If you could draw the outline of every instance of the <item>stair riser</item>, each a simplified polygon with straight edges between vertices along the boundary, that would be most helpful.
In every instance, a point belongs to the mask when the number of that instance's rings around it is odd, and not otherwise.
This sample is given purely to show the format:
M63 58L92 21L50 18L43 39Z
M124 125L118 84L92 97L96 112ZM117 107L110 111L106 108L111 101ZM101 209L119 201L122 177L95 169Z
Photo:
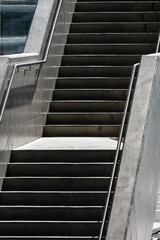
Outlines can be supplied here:
M99 44L108 43L156 43L158 38L158 34L156 33L152 33L148 34L144 33L129 33L131 34L125 33L127 34L121 33L123 34L117 33L108 33L90 34L80 34L76 33L78 34L69 34L67 43L69 44L88 43L95 43Z
M1 205L36 205L42 205L40 206L47 205L53 205L58 206L62 205L66 206L74 206L72 205L79 206L87 206L104 205L105 203L106 198L107 194L103 193L102 194L98 193L70 193L35 193L6 193L2 192L0 196L0 201Z
M83 115L79 114L75 114L66 115L62 114L56 115L57 114L51 115L50 113L47 118L47 124L51 125L52 124L121 124L122 120L122 114L106 114L108 115L104 114L92 114L94 115L88 114Z
M104 32L109 33L107 32L114 33L125 33L130 32L132 33L137 32L141 33L142 32L156 32L158 33L160 27L160 23L118 23L120 24L114 23L116 24L108 23L98 23L100 24L92 23L93 24L88 23L82 24L84 23L73 23L75 24L71 24L70 33L100 33Z
M75 127L69 126L62 126L55 125L51 126L45 126L44 131L44 137L64 137L68 136L73 137L118 137L119 135L120 128L117 124L117 126L100 126L102 125L96 126L91 126L93 125L86 126L80 125L82 126L73 126Z
M128 90L71 90L73 91L67 90L55 90L53 93L53 100L121 100L125 101L126 99Z
M67 179L66 178L54 179L45 178L45 179L41 178L35 179L37 178L27 178L29 179L23 178L10 178L6 179L5 177L3 184L3 191L107 191L109 187L110 181L110 179L94 179L96 178L90 179L84 179L80 178L80 179L75 178Z
M62 236L71 235L76 236L81 236L82 233L89 236L92 235L97 235L99 231L100 227L100 223L51 223L47 223L43 222L37 223L24 223L19 222L13 223L8 222L4 223L2 222L0 223L1 235L10 235L19 236L24 235L29 236L27 235L34 236L47 236L45 235L51 236L55 235L54 236L58 235Z
M55 103L57 102L51 103L50 107L50 111L53 112L53 111L58 112L75 112L79 111L88 112L122 112L124 109L124 102L120 102L116 101L118 102L112 102L104 103L106 102L97 103L99 102L95 103L96 102L84 103L81 102L77 103L78 102L74 103L75 102L69 103L66 102L62 103Z
M59 237L57 238L53 236L52 238L52 236L48 238L49 237L45 237L45 236L40 238L36 237L32 238L34 237L26 237L26 235L24 239L22 235L22 237L18 237L14 236L15 237L7 238L2 236L1 235L0 240L18 240L22 239L29 240L49 240L47 239L54 240L58 240L56 239L61 240L67 240L65 239L70 240L82 240L82 238L74 237L76 238L71 237L73 238L67 237L67 239L64 235L64 237ZM84 238L86 237L83 237L83 240L88 240L88 237ZM98 237L95 237L93 238L98 240ZM92 238L93 237L89 238L92 239Z
M128 66L120 67L122 66L114 67L101 67L103 66L97 67L74 67L70 66L72 67L60 67L59 72L59 77L96 77L130 77L131 73L131 71L132 67Z
M49 177L56 176L65 176L70 177L75 176L79 177L96 176L103 176L103 177L107 176L107 177L111 176L111 171L113 166L112 162L111 164L84 164L80 164L76 163L76 164L48 164L47 165L43 164L17 164L11 165L13 164L8 165L7 172L6 176L11 176L9 177L18 176L51 176Z
M20 162L18 163L27 162L68 162L72 162L76 163L81 162L106 162L106 158L108 163L109 162L113 162L115 154L115 150L94 150L94 154L93 155L93 150L87 150L87 148L84 152L84 150L43 150L38 151L34 150L29 150L31 151L26 150L16 151L12 151L11 163L12 162Z
M140 61L140 56L116 56L118 55L112 56L97 56L91 55L93 56L64 56L62 59L61 67L62 66L83 66L87 65L87 66L91 65L108 66L115 66L119 65L125 66L125 65L127 66L135 64L135 63Z
M83 12L81 13L75 13L73 16L73 22L144 22L142 21L146 22L151 21L155 22L159 21L160 17L160 13L154 13L156 12L150 13L133 13L121 12L123 13L115 12L114 14L109 12L103 13L105 12L97 13L91 13L93 12L87 13Z
M41 220L62 221L100 221L102 218L104 209L102 208L85 208L87 207L81 208L76 207L74 208L52 208L48 207L48 208L38 207L34 208L32 207L17 207L19 208L14 207L10 208L4 207L5 208L0 208L0 220L35 220Z
M128 89L128 87L130 79L129 77L127 78L128 77L124 78L75 78L57 79L56 85L56 89L67 89L86 88L98 88L98 89L102 88L119 89L123 88L124 89Z
M132 11L130 12L135 11L149 11L160 10L160 6L158 2L151 1L149 2L141 3L137 1L136 0L136 5L134 1L131 2L125 2L127 3L121 2L115 2L114 4L110 2L100 3L96 4L98 3L77 3L75 11L78 12L92 12L92 11L96 12L101 11L99 12L110 11L116 11L114 12L121 11Z
M131 45L127 44L121 45L122 44L115 45L109 46L111 45L94 45L96 44L90 45L76 45L72 44L74 45L66 45L65 50L65 54L104 54L143 54L147 54L155 52L156 46L156 44L146 45L138 45L140 44L135 45Z
M65 239L70 240L82 240L82 238L78 238L78 237L75 238L71 237L73 238L67 237L66 239L65 235L63 239L63 237L58 238L60 237L57 238L53 236L52 238L52 236L50 237L49 238L44 236L43 238L41 237L42 238L34 237L35 238L31 237L26 237L26 235L24 239L22 235L22 237L18 237L14 236L15 237L7 238L2 236L1 235L0 240L18 240L22 239L29 240L49 240L47 239L54 240L58 240L56 239L63 240L67 240ZM88 240L88 236L87 238L83 237L83 240ZM98 237L95 237L93 238L98 240ZM92 239L91 237L90 239Z
M84 152L84 150L42 150L38 151L34 150L29 150L31 151L26 150L16 151L12 151L11 160L11 162L21 162L19 163L26 162L74 162L74 163L81 162L107 162L113 162L115 154L115 150L94 150L94 154L93 155L93 150L87 150L87 148Z

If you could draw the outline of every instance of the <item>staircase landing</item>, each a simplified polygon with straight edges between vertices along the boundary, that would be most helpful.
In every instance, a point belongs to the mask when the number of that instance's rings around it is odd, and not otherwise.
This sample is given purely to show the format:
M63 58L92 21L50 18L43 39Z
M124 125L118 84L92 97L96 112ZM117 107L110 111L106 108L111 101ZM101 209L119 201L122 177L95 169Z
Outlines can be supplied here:
M15 150L51 150L66 149L77 150L75 149L92 150L96 150L100 149L107 150L115 150L117 145L117 140L111 138L103 137L105 138L93 137L56 137L46 138L42 137L44 138L40 138L32 142L22 146L14 149Z

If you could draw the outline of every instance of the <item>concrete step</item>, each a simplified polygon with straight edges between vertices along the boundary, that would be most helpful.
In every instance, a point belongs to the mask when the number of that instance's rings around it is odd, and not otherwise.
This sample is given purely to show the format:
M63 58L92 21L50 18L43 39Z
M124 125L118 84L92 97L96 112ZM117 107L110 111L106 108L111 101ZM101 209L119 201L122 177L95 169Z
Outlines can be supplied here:
M53 93L53 100L123 100L125 101L127 96L128 90L126 89L55 89Z
M140 32L159 32L160 24L160 22L98 22L100 23L94 22L84 22L82 23L72 23L70 29L70 33L100 33L104 32L106 33L110 32L111 33L115 33Z
M67 163L85 163L92 162L90 163L97 162L113 162L114 160L115 150L85 150L76 150L71 150L22 150L16 150L12 151L11 158L10 162L13 163L41 163L48 162L55 163L59 162L60 163L66 162Z
M120 77L130 77L132 68L131 66L61 66L59 69L59 77Z
M152 32L144 33L136 33L138 32L132 33L131 32L125 33L70 33L68 36L67 44L72 44L93 43L101 44L112 43L130 43L134 44L139 43L139 44L144 43L157 43L158 35L158 33L155 33L151 31Z
M59 177L73 177L71 176L79 177L92 176L90 177L96 176L96 177L100 176L107 177L111 176L111 172L113 167L113 162L88 162L90 163L84 162L78 162L74 163L72 162L68 163L64 162L58 163L49 163L51 162L45 163L47 162L41 163L30 163L26 162L28 163L15 163L11 164L11 163L8 165L7 170L6 177L31 176L40 177L40 176L45 177L54 177L52 176Z
M86 54L139 54L145 54L154 53L156 49L156 44L123 44L119 43L115 44L111 43L112 44L67 44L65 47L65 54L67 55Z
M103 215L104 207L102 206L90 206L92 207L86 206L0 206L0 220L5 220L9 221L14 220L38 220L45 221L43 220L60 221L101 221Z
M117 101L97 100L87 100L63 100L59 101L52 101L50 105L50 111L53 112L75 112L79 111L84 112L122 112L124 111L125 101Z
M74 13L73 18L73 22L145 22L149 21L158 22L160 18L160 12L150 11L152 12L145 12L141 11L143 12L78 12Z
M111 65L112 66L120 65L125 66L123 65L129 66L127 65L132 65L140 61L141 55L116 55L118 54L112 55L105 55L95 54L97 55L92 54L80 55L76 54L78 55L65 55L63 56L61 66L83 66L88 65L86 66L93 65L97 66L95 65L107 66Z
M47 125L44 127L44 131L43 136L46 137L118 137L121 125L77 125L79 124L73 125L69 125L65 124L67 125Z
M71 77L58 77L56 83L56 89L66 89L87 88L94 89L98 88L98 89L102 88L119 89L128 89L128 85L130 80L130 77L94 77Z
M111 124L109 123L116 124L121 124L122 120L123 113L83 113L73 112L75 113L57 113L53 112L55 113L49 113L47 116L47 120L46 125L57 124Z
M114 12L121 11L143 11L156 11L160 10L160 8L159 1L136 1L136 5L134 1L95 1L91 3L90 1L86 1L84 2L77 2L75 10L77 12L90 12L97 11L95 12L101 11L99 12L108 11L116 11Z
M25 235L36 236L36 235L43 236L61 235L64 236L69 235L73 236L76 235L80 236L82 233L89 236L98 234L100 227L100 222L96 221L44 221L0 221L1 236L2 235L14 235L21 236Z
M44 191L15 191L11 191L7 192L2 191L0 194L0 205L32 205L37 206L39 205L44 206L48 205L53 206L53 205L57 206L61 205L68 206L83 206L83 205L87 206L104 205L105 203L107 191L48 191L50 192Z

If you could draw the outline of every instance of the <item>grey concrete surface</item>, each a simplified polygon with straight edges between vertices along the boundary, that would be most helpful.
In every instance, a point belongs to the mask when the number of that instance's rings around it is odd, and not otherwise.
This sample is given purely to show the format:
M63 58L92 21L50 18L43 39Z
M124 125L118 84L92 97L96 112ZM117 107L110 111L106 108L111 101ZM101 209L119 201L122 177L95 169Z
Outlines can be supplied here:
M43 65L40 71L38 64L31 67L23 67L19 69L15 76L9 97L3 120L2 124L0 126L0 164L3 164L2 168L4 171L0 172L1 176L3 176L5 170L4 163L8 162L10 157L10 153L13 148L20 146L41 137L43 130L43 126L45 122L46 116L49 106L49 102L52 96L52 91L54 88L56 79L58 72L58 68L61 61L61 56L64 50L64 46L67 38L67 33L69 30L68 25L65 25L66 22L70 22L72 18L70 12L74 12L75 1L73 0L63 1L60 15L57 24L51 47L49 53L49 58L46 64ZM44 24L42 32L36 33L34 34L36 24L34 20L40 24L44 19L44 15L43 13L41 20L39 15L34 17L33 23L34 30L32 26L26 47L25 53L0 57L0 65L1 69L0 76L0 86L3 86L0 90L0 99L3 97L6 90L7 84L11 74L14 64L41 59L44 47L46 44L46 38L48 38L48 34L55 11L55 1L49 0L47 8L46 24ZM52 66L53 64L54 68L52 71L48 71L48 66ZM40 0L38 4L42 3L46 3L46 0ZM37 48L34 47L38 40ZM30 41L30 35L34 41ZM41 41L38 39L41 34Z
M92 150L100 149L111 150L115 150L117 145L117 141L110 138L104 137L105 138L91 137L82 137L76 138L78 137L57 137L45 138L43 137L32 142L14 149L15 150L39 150L39 149L43 150L47 150L74 149L80 149L87 150L85 149Z
M120 169L111 216L108 231L107 240L149 240L151 236L155 210L156 205L160 179L159 180L160 158L160 99L159 91L160 87L160 60L159 55L151 56L143 56L141 64L136 88L132 107L131 114L122 157L122 163Z
M47 26L49 25L49 21L51 20L51 15L54 15L54 13L53 9L56 9L57 3L59 1L55 0L39 0L37 6L32 23L29 34L24 51L24 53L32 52L40 54L42 53L42 47L45 41L44 41L47 34L46 34L48 30Z

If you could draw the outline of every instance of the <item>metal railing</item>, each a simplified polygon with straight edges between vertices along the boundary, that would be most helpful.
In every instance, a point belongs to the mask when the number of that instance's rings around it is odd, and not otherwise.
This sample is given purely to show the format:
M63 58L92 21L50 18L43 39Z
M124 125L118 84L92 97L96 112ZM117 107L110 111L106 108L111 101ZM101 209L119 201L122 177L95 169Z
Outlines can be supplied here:
M52 26L51 32L49 38L47 45L47 46L44 57L42 60L35 61L23 63L21 64L16 64L13 69L6 93L3 103L2 108L0 112L0 125L2 122L4 113L7 103L10 92L15 75L17 68L27 66L36 65L46 63L48 56L52 40L53 36L55 31L56 25L60 11L62 4L63 0L60 0L58 5L57 8L57 9Z
M117 145L116 149L116 153L115 155L113 168L111 178L110 184L107 196L106 203L102 220L102 222L99 236L99 240L102 240L104 230L106 219L107 214L112 191L114 181L116 170L119 154L120 153L123 136L123 135L125 128L125 123L127 119L127 114L129 107L131 96L133 85L137 68L139 67L140 63L137 63L133 65L132 71L131 78L129 86L128 91L125 108L124 109L124 113L123 117L120 131ZM158 40L157 42L155 54L159 52L160 44L160 30L159 33Z

